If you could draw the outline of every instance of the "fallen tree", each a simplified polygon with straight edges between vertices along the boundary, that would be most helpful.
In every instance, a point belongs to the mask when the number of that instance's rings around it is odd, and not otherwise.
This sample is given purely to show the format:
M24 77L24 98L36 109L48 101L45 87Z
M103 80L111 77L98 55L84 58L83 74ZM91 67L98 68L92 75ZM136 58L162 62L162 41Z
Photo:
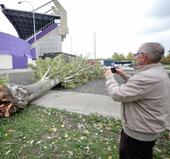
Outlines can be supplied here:
M40 59L36 61L36 65L30 65L30 66L34 72L34 75L37 80L36 82L30 85L24 86L9 84L1 84L0 87L0 117L8 117L17 112L23 109L28 106L29 102L38 97L55 86L60 83L66 88L73 88L81 84L86 83L90 80L101 77L103 73L102 69L100 68L98 64L92 65L88 63L86 59L81 58L77 58L68 62L66 62L64 58L62 55L58 56L53 59L48 58L44 60Z

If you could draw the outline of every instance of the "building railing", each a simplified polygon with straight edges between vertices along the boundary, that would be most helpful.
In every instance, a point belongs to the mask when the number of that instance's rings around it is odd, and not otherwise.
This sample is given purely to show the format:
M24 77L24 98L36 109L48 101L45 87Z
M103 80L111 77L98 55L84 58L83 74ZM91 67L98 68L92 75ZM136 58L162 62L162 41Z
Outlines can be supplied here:
M41 27L41 31L40 29L36 34L36 39L38 40L39 39L48 33L53 30L60 25L58 24L60 23L51 22L53 23L50 23L42 28ZM32 34L32 37L27 39L27 42L31 44L34 43L34 37Z

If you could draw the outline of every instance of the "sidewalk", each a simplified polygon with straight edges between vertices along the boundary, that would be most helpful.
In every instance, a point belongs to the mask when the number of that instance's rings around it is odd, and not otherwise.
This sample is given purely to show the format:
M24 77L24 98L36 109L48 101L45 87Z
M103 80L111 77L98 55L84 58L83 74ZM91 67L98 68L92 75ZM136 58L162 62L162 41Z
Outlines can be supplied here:
M62 110L66 110L66 111L78 113L88 115L94 113L96 113L104 116L108 116L112 117L116 119L120 119L120 102L117 102L113 101L111 97L103 95L92 94L84 93L71 92L61 91L56 91L50 90L52 91L49 91L45 94L39 98L34 100L31 104L35 104L36 105L45 107L50 108L56 108ZM170 114L167 119L167 129L169 129L170 131Z
M111 97L102 95L91 94L85 93L70 92L56 91L49 91L41 97L33 101L32 104L38 105L40 106L44 106L48 108L56 108L61 110L65 110L70 112L74 112L82 114L88 115L92 113L97 113L104 116L108 116L113 117L117 119L120 119L120 103L118 102L114 102Z

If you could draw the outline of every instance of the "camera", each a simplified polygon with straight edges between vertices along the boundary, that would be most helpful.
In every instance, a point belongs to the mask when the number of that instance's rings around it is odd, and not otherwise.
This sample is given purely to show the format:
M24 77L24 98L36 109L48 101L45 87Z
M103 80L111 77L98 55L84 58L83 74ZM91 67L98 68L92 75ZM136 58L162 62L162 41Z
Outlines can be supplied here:
M110 68L112 72L112 73L116 73L116 67L112 67Z

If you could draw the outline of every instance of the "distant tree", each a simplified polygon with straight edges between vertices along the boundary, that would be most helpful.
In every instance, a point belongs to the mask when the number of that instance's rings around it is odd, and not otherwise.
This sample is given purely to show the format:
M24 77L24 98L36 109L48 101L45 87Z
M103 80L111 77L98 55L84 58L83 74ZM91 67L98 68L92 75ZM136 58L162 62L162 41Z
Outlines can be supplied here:
M167 63L167 59L164 55L164 57L162 57L161 62L162 64L166 64Z
M164 64L170 64L170 53L166 56L165 56L161 59L161 63ZM168 50L168 52L169 52L169 51Z
M115 52L114 53L112 56L112 59L115 60L119 60L119 54Z
M134 56L132 52L129 52L126 58L126 59L130 61L134 61Z
M125 58L124 54L121 53L120 56L120 60L126 60L126 56Z
M112 54L112 59L116 61L121 61L126 59L124 55L121 53L121 54L114 52L113 56Z

